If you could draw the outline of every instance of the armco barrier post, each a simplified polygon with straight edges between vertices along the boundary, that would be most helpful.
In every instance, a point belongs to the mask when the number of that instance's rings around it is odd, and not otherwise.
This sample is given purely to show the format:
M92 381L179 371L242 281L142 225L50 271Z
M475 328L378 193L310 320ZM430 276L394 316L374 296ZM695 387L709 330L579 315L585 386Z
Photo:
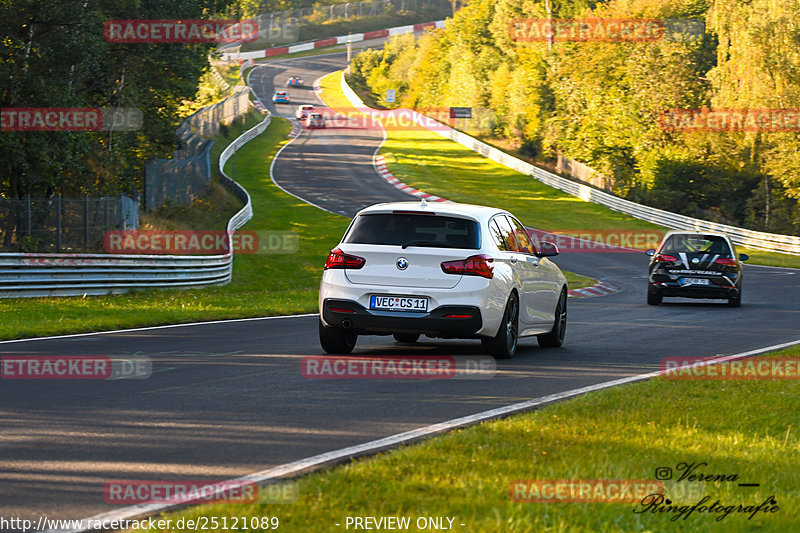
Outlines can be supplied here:
M84 231L84 251L88 250L89 242L89 216L88 195L86 192L83 199Z
M26 194L26 225L27 235L30 239L32 232L32 226L31 203L31 198L30 194Z
M56 251L59 252L61 251L61 228L62 222L61 218L62 208L62 201L61 194L57 194L57 214L56 237Z

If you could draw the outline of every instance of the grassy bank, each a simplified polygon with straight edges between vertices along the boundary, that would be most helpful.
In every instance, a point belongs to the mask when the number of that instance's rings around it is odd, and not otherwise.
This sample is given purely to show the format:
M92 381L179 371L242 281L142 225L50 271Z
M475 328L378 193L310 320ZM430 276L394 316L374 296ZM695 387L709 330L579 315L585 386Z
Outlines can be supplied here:
M269 164L276 151L287 141L286 137L291 128L290 122L274 118L268 130L238 151L235 162L229 162L226 171L236 167L236 179L250 192L255 216L243 229L254 231L288 231L296 233L300 238L298 252L288 254L240 254L235 256L233 281L229 286L187 290L150 290L121 295L58 298L0 299L0 339L18 338L208 320L309 312L316 308L317 292L321 268L330 247L338 241L348 222L347 218L325 213L283 193L270 181ZM234 139L243 129L242 125L229 129L227 138Z
M658 230L663 231L667 229L583 200L546 186L530 177L503 166L435 133L419 128L391 128L387 129L387 139L379 153L385 156L387 168L404 182L418 189L456 201L503 207L515 213L525 224L548 231L571 230L585 230L615 232ZM800 268L800 256L757 251L739 246L739 251L752 255L749 263ZM339 109L353 109L339 88L341 73L337 72L322 79L323 97L329 106Z
M298 481L299 497L293 504L215 505L189 509L171 518L278 516L281 531L343 531L347 516L401 516L415 519L426 516L455 518L453 531L486 532L585 532L680 531L709 532L792 531L800 520L800 416L795 406L800 389L798 381L690 381L660 378L596 392L501 421L488 422L377 456L306 476ZM528 503L513 500L509 489L514 480L654 480L659 467L671 467L674 479L663 482L663 494L677 506L693 505L706 496L724 506L757 506L772 496L780 509L772 514L734 512L719 520L723 513L696 512L684 519L675 512L651 512L640 500L624 503L593 502L589 503ZM704 463L694 473L736 475L732 481L677 481L681 463ZM800 346L775 354L800 357ZM759 483L760 487L740 487L738 483Z
M385 13L358 17L308 22L304 22L299 25L296 42L305 42L351 34L357 34L386 29L392 27L424 23L442 19L452 15L452 10L445 3L434 9L426 9L419 13ZM265 39L260 39L251 42L243 43L240 47L241 52L259 51L275 46L281 46L292 43L278 43L270 42Z
M60 298L0 299L0 339L8 339L222 319L315 312L322 266L330 248L338 242L349 221L344 217L323 212L284 193L271 182L269 172L271 160L286 140L292 125L286 120L275 118L265 133L245 145L227 164L226 171L249 191L255 215L242 230L260 232L267 240L272 232L292 232L299 237L299 250L285 254L237 254L234 259L233 282L227 286L187 290L150 290L118 295ZM190 206L160 209L143 217L143 229L224 229L228 219L241 207L240 203L215 182L207 195ZM254 113L219 132L211 157L216 162L223 148L242 132L264 118ZM596 280L566 272L570 286L576 288L594 284Z

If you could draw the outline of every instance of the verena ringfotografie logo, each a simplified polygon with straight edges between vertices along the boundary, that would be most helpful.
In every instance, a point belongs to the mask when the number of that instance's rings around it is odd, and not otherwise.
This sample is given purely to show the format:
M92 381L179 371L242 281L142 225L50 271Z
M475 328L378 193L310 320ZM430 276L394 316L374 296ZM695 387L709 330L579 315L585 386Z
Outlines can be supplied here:
M707 358L695 357L666 357L661 359L661 372L664 378L673 380L800 380L800 358L794 357L771 357L764 356L716 362Z
M340 379L345 380L368 379L402 379L406 380L425 379L489 379L496 373L496 363L494 357L484 356L393 356L371 357L343 356L308 356L301 359L301 375L308 379Z
M258 24L255 19L239 20L219 20L172 19L168 20L109 20L104 23L103 32L105 40L112 43L223 43L246 42L257 40L258 35Z
M114 230L105 233L103 241L105 252L116 254L218 255L229 253L229 235L234 254L288 254L297 252L299 248L299 235L290 231L240 231L232 232L212 230L184 230L172 231L150 230Z
M584 230L561 230L545 231L533 229L528 229L529 234L535 242L547 241L556 244L560 253L588 253L593 252L616 253L631 253L656 248L666 233L660 230L598 230L594 229Z
M746 131L779 132L800 131L800 109L795 108L779 109L743 109L668 109L661 114L660 121L662 129L680 131L713 132L735 132Z
M206 503L210 502L241 503L255 503L259 497L259 486L252 482L231 480L218 482L195 480L171 481L157 480L116 480L106 482L104 486L104 498L107 503L127 505L147 503Z
M548 480L515 480L509 484L509 496L512 501L524 503L635 503L650 495L658 493L663 494L663 485L660 481L641 479L568 479Z
M148 357L139 355L133 357L121 356L103 356L91 355L89 356L4 356L0 358L0 379L7 380L48 380L52 379L81 380L147 379L152 375L152 362Z
M0 130L8 131L133 131L141 129L143 116L140 110L133 108L36 108L5 107L0 110Z

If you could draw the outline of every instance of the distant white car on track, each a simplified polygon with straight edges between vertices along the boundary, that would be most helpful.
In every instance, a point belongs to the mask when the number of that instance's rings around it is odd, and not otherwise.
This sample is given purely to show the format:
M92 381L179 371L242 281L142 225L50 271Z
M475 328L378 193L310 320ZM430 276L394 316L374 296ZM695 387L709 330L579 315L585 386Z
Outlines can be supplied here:
M559 254L555 244L543 242L536 246L522 224L509 212L496 208L454 203L418 202L378 203L357 213L340 242L329 254L324 268L319 295L319 336L322 349L329 353L351 353L359 335L393 335L398 342L415 342L422 333L430 337L480 339L486 351L500 358L514 357L519 337L536 336L540 345L558 347L564 342L567 316L567 282L560 269L547 258Z
M314 112L310 112L307 116L305 120L307 129L326 128L326 124L324 115L320 113Z
M308 114L314 110L314 105L305 104L303 105L299 105L295 113L295 115L298 120L305 120Z

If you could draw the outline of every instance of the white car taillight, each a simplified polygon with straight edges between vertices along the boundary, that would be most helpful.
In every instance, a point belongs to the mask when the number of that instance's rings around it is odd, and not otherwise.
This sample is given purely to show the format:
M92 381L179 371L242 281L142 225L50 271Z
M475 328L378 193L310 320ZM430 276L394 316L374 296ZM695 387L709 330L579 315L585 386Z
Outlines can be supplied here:
M326 261L324 269L326 270L331 269L359 269L363 267L366 262L364 258L344 253L341 249L337 248L331 251Z
M442 271L448 274L453 274L479 276L489 279L493 279L493 258L488 255L483 254L471 256L463 260L447 261L441 263Z

